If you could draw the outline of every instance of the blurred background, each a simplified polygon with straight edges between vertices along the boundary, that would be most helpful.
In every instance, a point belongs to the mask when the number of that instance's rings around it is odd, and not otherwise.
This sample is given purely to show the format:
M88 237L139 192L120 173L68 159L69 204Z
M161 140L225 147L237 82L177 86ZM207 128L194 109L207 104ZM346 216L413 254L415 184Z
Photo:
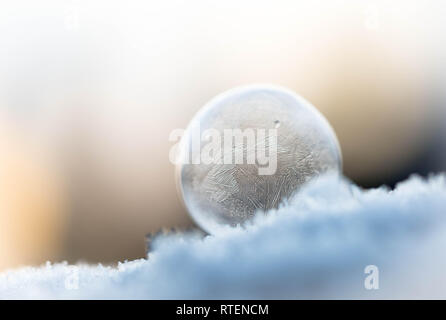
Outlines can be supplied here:
M100 1L20 1L0 3L0 270L24 265L63 260L111 263L145 256L144 236L163 227L188 227L192 224L176 193L173 165L169 161L169 135L172 130L185 127L197 110L216 94L239 85L262 82L286 86L308 99L326 116L336 131L343 153L345 175L363 187L391 186L414 173L425 175L446 170L446 68L445 57L446 5L443 1L237 1L232 0Z

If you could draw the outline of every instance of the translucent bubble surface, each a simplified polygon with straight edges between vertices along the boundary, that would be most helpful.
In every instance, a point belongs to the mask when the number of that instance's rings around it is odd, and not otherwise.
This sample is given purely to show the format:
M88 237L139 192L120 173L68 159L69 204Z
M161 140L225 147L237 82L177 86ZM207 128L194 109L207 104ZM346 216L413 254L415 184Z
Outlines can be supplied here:
M264 212L277 207L296 193L303 184L313 177L328 171L341 172L342 160L339 144L332 128L323 116L308 102L293 92L281 87L257 85L232 89L219 95L206 104L194 117L183 135L179 146L180 156L177 166L177 181L183 201L189 213L199 226L213 235L226 227L242 224L258 212Z

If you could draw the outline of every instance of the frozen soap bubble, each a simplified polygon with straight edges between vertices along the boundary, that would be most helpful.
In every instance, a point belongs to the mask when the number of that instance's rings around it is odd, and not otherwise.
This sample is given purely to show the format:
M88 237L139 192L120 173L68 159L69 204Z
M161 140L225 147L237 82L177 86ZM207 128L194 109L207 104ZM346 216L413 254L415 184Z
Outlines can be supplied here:
M340 147L334 132L324 117L308 102L293 92L281 87L256 85L232 89L219 95L206 104L195 116L182 136L177 155L177 183L185 205L190 214L199 226L213 235L228 226L241 225L258 211L265 211L277 207L296 193L302 185L311 178L328 171L340 172L342 165Z

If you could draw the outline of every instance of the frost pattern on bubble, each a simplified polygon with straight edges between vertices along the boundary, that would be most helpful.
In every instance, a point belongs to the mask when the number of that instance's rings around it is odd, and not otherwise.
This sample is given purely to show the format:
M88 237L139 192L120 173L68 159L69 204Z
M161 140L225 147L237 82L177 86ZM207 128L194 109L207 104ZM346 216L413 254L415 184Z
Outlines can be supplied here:
M249 156L256 155L258 144L258 139L254 145L247 145L248 137L242 146L234 144L229 152L233 155L239 152L243 155L244 162L239 164L223 162L225 153L229 151L224 148L224 141L221 142L220 163L180 164L177 177L184 203L194 220L205 230L214 234L218 226L234 225L241 224L250 218L259 210L264 211L275 208L295 194L303 184L311 178L327 171L341 171L341 155L336 136L325 118L308 102L287 89L269 86L250 86L231 90L218 96L212 100L196 115L187 129L180 146L184 153L190 152L194 131L200 131L200 138L205 130L214 129L222 133L225 129L256 130L266 130L275 129L277 133L277 169L273 175L259 175L259 163L248 164L246 160ZM271 155L272 150L269 144L268 133L264 138L264 154ZM207 143L202 142L201 151Z

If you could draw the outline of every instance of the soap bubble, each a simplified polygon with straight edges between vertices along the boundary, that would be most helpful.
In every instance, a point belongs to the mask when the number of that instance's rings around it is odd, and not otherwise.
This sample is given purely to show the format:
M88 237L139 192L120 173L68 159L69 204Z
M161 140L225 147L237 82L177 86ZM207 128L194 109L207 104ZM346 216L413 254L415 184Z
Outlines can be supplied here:
M177 183L185 206L196 223L207 232L215 234L229 226L241 225L252 217L255 213L275 208L294 195L306 181L327 171L342 172L342 161L340 147L334 132L324 117L308 102L288 89L274 86L254 85L230 90L219 95L206 104L194 117L185 132L179 145L179 160L177 164Z

